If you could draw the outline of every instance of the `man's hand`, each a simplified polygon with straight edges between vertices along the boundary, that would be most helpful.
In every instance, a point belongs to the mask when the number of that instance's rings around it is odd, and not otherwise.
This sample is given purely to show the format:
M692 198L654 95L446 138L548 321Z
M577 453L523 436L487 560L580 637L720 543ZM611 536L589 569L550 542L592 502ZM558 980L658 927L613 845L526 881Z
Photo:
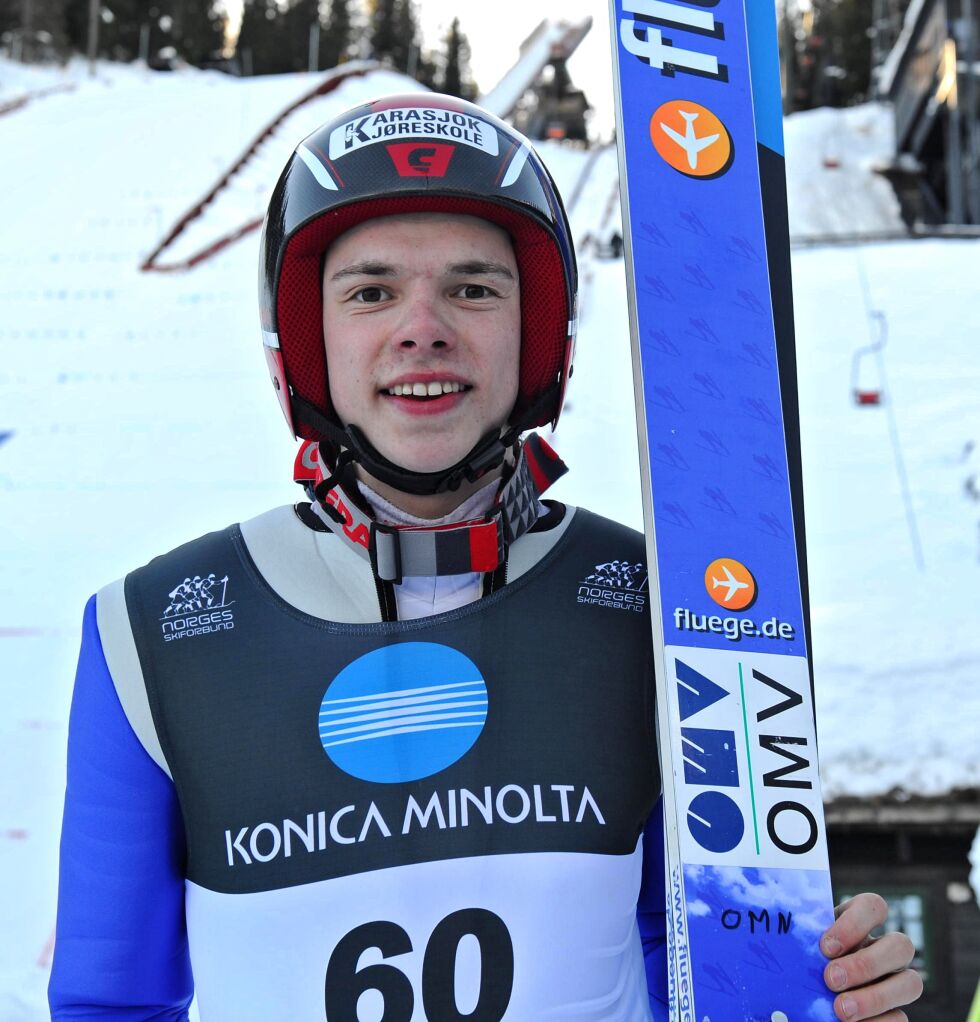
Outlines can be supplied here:
M836 921L821 938L820 948L831 960L823 972L829 989L839 993L834 1002L835 1014L845 1022L868 1020L875 1022L908 1022L908 1016L900 1009L921 997L923 982L918 973L909 968L915 949L906 934L894 931L879 938L869 936L872 930L884 923L887 915L887 904L879 894L863 893L835 909Z

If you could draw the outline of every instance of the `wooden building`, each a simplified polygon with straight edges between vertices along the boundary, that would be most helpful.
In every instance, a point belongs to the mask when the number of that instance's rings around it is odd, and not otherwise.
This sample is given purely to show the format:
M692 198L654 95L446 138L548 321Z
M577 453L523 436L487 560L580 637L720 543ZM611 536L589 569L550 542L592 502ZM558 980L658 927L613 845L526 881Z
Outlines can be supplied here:
M925 979L923 999L907 1011L911 1022L965 1022L980 978L980 910L969 882L969 850L980 823L980 786L952 791L939 797L910 796L900 792L872 798L838 797L827 806L830 854L836 901L865 890L879 891L890 904L888 928L904 930L917 947L916 965Z
M911 0L900 37L877 74L877 93L892 103L895 116L895 155L891 166L885 172L895 186L908 224L980 225L980 0Z

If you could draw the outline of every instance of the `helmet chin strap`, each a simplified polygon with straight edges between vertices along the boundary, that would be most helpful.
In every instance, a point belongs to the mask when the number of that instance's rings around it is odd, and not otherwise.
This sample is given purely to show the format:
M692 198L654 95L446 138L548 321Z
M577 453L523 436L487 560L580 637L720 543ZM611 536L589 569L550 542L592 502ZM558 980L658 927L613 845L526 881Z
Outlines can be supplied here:
M488 433L459 461L444 469L431 472L421 472L404 469L383 456L370 442L358 426L350 423L346 429L348 441L345 445L357 463L374 478L402 492L418 495L430 495L456 490L465 482L474 482L502 464L508 451L520 437L521 429L510 427L504 432L498 429Z
M301 419L316 429L338 447L339 452L327 490L337 483L343 483L355 462L377 480L402 492L424 496L457 490L464 482L474 482L503 463L508 452L518 440L525 427L519 424L489 431L461 460L446 468L431 472L418 472L401 467L382 455L357 425L349 423L345 428L330 420L310 403L294 394L292 402ZM532 415L551 398L550 389L522 417L522 421L532 420Z
M505 563L510 545L535 526L539 514L541 494L567 470L550 446L533 432L515 445L518 451L516 462L498 485L492 506L478 517L446 524L445 520L421 525L390 525L377 520L372 512L358 501L355 487L345 490L341 477L348 473L353 460L351 451L345 448L334 461L333 445L313 440L304 442L294 464L294 479L303 485L311 501L310 512L329 530L370 563L377 580L400 585L405 577L456 575L474 572L493 572Z

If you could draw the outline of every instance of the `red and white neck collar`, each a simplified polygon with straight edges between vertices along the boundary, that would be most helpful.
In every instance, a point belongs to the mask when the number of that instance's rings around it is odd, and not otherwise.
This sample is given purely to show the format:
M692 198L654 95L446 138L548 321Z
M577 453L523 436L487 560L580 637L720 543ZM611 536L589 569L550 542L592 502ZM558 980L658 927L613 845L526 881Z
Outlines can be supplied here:
M326 526L370 562L377 579L399 585L404 577L452 575L474 572L493 572L506 561L508 546L532 527L538 518L541 494L568 469L549 445L533 432L521 442L516 467L500 486L491 507L483 515L462 521L421 524L384 524L364 510L337 484L321 500L313 500L312 510ZM323 470L321 451L315 441L304 442L294 462L294 479L311 490L329 476Z

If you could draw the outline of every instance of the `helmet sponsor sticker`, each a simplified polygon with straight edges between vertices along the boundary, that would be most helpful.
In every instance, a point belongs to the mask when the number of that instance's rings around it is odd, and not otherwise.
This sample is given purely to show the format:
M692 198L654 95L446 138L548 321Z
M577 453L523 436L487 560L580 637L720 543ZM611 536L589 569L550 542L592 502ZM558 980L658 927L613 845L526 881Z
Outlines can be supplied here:
M405 142L388 144L386 148L400 177L424 176L429 177L444 177L448 169L450 161L456 149L455 145L440 143L428 143Z
M460 143L480 150L492 156L497 156L499 151L497 133L493 125L477 117L451 110L417 107L402 107L380 111L348 121L331 132L329 143L329 158L333 160L378 142L418 138L451 143Z

